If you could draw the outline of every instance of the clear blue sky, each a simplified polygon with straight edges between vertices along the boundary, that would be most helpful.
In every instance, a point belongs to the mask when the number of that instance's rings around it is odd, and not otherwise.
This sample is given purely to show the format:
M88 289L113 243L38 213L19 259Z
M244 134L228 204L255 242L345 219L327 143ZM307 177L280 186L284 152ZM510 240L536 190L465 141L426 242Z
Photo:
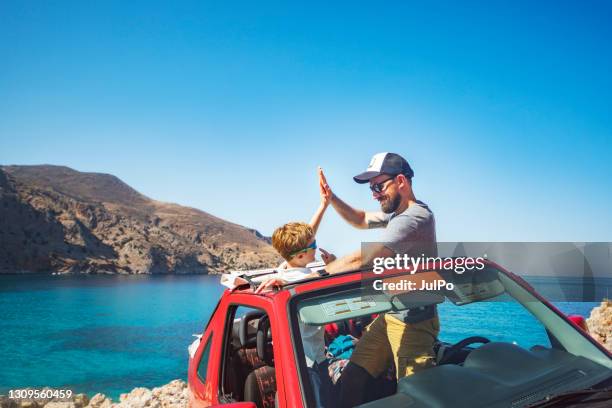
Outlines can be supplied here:
M417 197L429 203L437 217L439 241L612 241L612 4L606 1L444 2L320 2L301 6L267 2L221 2L1 1L0 6L0 164L62 164L80 170L112 173L151 198L193 206L268 234L278 225L291 220L308 219L318 203L315 167L322 165L336 194L357 207L376 209L367 189L352 182L351 177L365 168L373 152L394 151L406 156L415 170L414 186ZM319 234L320 245L342 254L377 234L352 230L331 210Z

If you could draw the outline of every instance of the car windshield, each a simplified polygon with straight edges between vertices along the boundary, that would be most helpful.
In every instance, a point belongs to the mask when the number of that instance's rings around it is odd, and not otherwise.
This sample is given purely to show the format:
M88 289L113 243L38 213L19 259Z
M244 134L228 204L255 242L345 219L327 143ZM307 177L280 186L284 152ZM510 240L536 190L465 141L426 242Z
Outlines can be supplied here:
M371 322L383 319L389 327L389 317L418 326L420 321L428 321L437 315L440 325L431 330L431 363L426 370L401 370L405 375L399 374L391 359L381 376L395 381L388 391L368 399L395 398L414 384L427 370L431 376L448 369L449 364L464 369L463 375L483 375L487 386L508 386L499 395L505 395L514 406L528 405L546 396L533 391L540 380L547 384L560 374L555 367L573 368L589 373L585 377L570 379L561 387L554 388L556 392L584 388L600 382L611 375L612 365L610 358L548 306L519 284L520 279L488 263L484 269L463 272L430 270L414 274L401 272L388 275L364 275L362 282L299 296L292 301L295 322L293 327L301 333L294 337L297 349L305 356L302 368L311 369L313 362L322 358L316 347L325 349L325 365L330 365L329 372L333 387L337 383L343 369L365 331L374 331L376 324ZM367 341L382 342L374 347L384 355L384 340L370 334ZM453 395L445 396L434 390L442 405L445 397L462 407ZM515 372L509 369L515 362L531 367L524 374L519 366ZM509 385L508 375L525 378ZM541 371L541 379L535 380L534 375ZM542 392L552 391L542 384ZM523 395L528 389L532 390L527 398ZM476 403L466 399L465 406ZM450 377L441 377L447 382ZM483 385L485 381L474 381Z

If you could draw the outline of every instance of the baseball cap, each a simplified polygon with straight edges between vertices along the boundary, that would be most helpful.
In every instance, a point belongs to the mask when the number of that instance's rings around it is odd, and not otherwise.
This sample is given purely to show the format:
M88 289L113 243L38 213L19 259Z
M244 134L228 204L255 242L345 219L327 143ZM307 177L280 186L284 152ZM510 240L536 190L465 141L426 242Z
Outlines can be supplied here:
M384 152L382 153L378 153L373 156L365 172L353 177L356 182L362 184L369 182L369 180L381 174L387 174L395 176L396 175L403 174L408 178L412 178L414 173L407 161L401 156L395 153Z

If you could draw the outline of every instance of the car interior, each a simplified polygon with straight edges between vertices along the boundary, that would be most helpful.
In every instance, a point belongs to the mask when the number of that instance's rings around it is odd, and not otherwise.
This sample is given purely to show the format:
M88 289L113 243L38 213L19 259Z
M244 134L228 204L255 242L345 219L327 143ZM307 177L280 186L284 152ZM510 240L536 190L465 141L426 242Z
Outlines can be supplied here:
M473 273L446 275L445 280L454 282L454 289L447 291L368 291L366 285L298 300L297 307L299 318L306 324L345 327L345 332L359 340L360 334L358 328L378 313L402 310L414 310L447 302L457 309L480 302L498 301L514 303L537 320L548 337L547 346L537 345L525 348L508 341L494 341L479 333L479 327L470 328L471 334L454 343L437 341L434 346L436 365L396 381L395 376L388 373L368 386L365 403L359 406L374 408L415 407L523 407L557 393L582 389L609 380L612 376L612 361L547 307L514 281L496 270L492 269ZM333 340L326 329L327 343ZM330 332L336 336L343 333L339 330ZM441 325L452 323L441 319Z
M324 291L321 295L308 296L295 300L293 309L303 324L325 326L325 343L327 347L340 336L349 336L358 342L366 326L380 313L403 310L416 311L449 303L459 308L490 300L510 300L518 304L541 323L545 334L551 340L544 345L535 345L525 348L508 341L492 340L479 332L479 327L473 327L469 335L455 342L438 341L433 345L437 365L396 381L393 368L369 385L363 407L377 408L414 407L524 407L555 393L585 388L612 378L612 365L610 359L585 340L548 308L512 280L493 269L478 273L442 276L455 284L453 291L366 291L363 285ZM278 406L270 324L270 320L264 311L240 306L238 311L234 310L233 323L227 330L223 373L222 398L224 402L251 401L258 407L270 408ZM309 406L313 403L312 391L304 390ZM308 377L302 374L302 382L306 387L309 383ZM338 381L334 381L334 387L339 387ZM335 400L332 406L337 406L339 401ZM337 388L332 394L337 398Z

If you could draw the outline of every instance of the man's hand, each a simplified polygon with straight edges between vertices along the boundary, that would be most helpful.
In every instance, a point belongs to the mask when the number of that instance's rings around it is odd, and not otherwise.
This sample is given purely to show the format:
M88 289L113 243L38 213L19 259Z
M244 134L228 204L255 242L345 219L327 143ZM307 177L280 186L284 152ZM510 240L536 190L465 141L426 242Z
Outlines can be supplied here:
M263 291L272 287L281 287L287 284L288 282L280 278L272 278L268 280L261 283L255 291L254 293L257 294L262 293Z
M319 182L321 201L323 205L327 207L331 202L333 194L328 184L322 169L321 167L318 167Z
M322 248L319 248L319 249L321 253L321 257L324 262L326 265L331 262L337 259L335 255L330 253Z

